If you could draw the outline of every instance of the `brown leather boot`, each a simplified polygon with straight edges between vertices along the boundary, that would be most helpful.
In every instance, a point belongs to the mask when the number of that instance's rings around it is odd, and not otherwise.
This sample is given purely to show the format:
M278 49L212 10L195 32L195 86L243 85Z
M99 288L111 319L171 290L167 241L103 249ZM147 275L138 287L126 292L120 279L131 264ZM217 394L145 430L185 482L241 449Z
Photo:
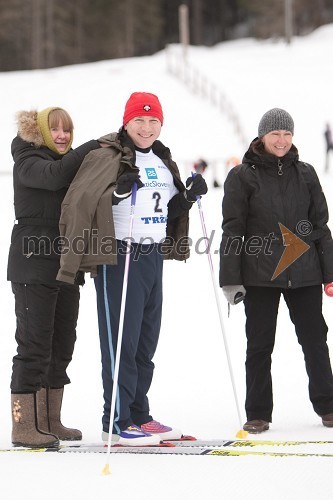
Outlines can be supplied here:
M250 433L256 434L261 433L269 429L269 422L262 420L259 419L255 420L248 421L243 425L243 429Z
M331 413L321 416L323 425L326 427L333 427L333 413Z
M11 394L12 414L12 442L14 446L21 446L34 448L55 447L59 445L59 441L56 435L44 432L39 430L37 424L36 393L30 393L26 394Z
M37 392L37 415L39 428L44 430L44 431L53 433L61 440L69 441L82 440L82 432L77 429L68 428L62 425L60 418L64 388L53 389L49 388L43 388Z

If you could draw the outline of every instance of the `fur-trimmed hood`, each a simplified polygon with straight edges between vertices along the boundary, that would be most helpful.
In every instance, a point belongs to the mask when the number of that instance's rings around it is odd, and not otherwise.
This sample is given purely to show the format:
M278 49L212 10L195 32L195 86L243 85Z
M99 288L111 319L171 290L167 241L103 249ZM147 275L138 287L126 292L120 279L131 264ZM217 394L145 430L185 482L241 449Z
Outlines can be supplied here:
M18 136L22 138L25 142L33 143L37 147L41 147L44 142L42 134L38 126L37 122L37 118L38 114L37 110L33 110L29 111L20 111L16 113Z

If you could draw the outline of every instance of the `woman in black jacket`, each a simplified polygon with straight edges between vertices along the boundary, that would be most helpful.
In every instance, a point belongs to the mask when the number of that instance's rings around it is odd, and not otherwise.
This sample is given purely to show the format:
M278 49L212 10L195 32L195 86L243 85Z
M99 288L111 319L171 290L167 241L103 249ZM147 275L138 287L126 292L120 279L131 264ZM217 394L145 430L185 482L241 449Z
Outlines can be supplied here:
M73 123L67 112L60 108L48 108L42 111L22 111L17 114L18 132L12 143L15 219L9 254L7 279L11 282L15 300L17 353L14 357L11 385L12 399L12 441L14 445L27 446L55 446L61 440L75 440L83 438L80 430L65 428L61 423L60 416L64 385L70 383L66 370L72 358L76 336L76 328L79 306L79 293L80 275L74 285L60 283L56 280L60 259L58 226L62 201L70 184L87 153L100 147L98 141L91 140L75 149L71 149L73 137Z
M244 299L246 318L247 351L246 356L246 405L247 421L243 428L249 432L256 433L268 430L272 415L273 403L271 372L271 356L274 346L276 325L280 296L284 297L302 349L309 380L309 394L314 410L322 419L323 426L333 427L333 379L327 344L327 326L322 314L322 285L333 282L333 241L328 225L328 211L325 197L314 168L299 160L297 149L293 144L294 123L289 113L279 108L275 108L265 113L259 124L258 137L251 144L243 159L243 163L231 170L225 182L223 205L223 232L220 253L220 284L229 303L233 305Z

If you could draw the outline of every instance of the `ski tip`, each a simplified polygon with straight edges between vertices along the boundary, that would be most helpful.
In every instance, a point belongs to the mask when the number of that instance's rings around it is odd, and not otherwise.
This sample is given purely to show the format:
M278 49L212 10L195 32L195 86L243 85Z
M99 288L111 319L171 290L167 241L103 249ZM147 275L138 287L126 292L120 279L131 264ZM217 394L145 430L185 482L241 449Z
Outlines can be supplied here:
M237 432L236 437L239 439L243 439L247 438L248 434L248 432L242 429Z
M102 475L111 475L110 468L109 469L109 464L107 463L104 467L102 471Z
M189 435L182 435L180 439L178 440L181 441L196 441L197 439L196 437Z

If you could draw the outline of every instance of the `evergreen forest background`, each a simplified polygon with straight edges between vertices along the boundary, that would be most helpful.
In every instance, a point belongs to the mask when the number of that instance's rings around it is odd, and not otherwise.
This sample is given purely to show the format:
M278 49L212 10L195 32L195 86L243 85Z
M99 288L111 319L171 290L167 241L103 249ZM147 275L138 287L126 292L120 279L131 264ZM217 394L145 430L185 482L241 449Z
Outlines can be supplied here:
M0 71L7 71L46 68L118 58L151 55L165 48L168 44L179 43L179 26L178 13L180 4L187 5L189 10L190 44L195 45L211 46L223 41L247 37L254 37L258 39L285 37L286 24L285 15L287 2L292 5L292 34L297 35L305 35L322 25L333 22L333 0L151 0L0 0Z

